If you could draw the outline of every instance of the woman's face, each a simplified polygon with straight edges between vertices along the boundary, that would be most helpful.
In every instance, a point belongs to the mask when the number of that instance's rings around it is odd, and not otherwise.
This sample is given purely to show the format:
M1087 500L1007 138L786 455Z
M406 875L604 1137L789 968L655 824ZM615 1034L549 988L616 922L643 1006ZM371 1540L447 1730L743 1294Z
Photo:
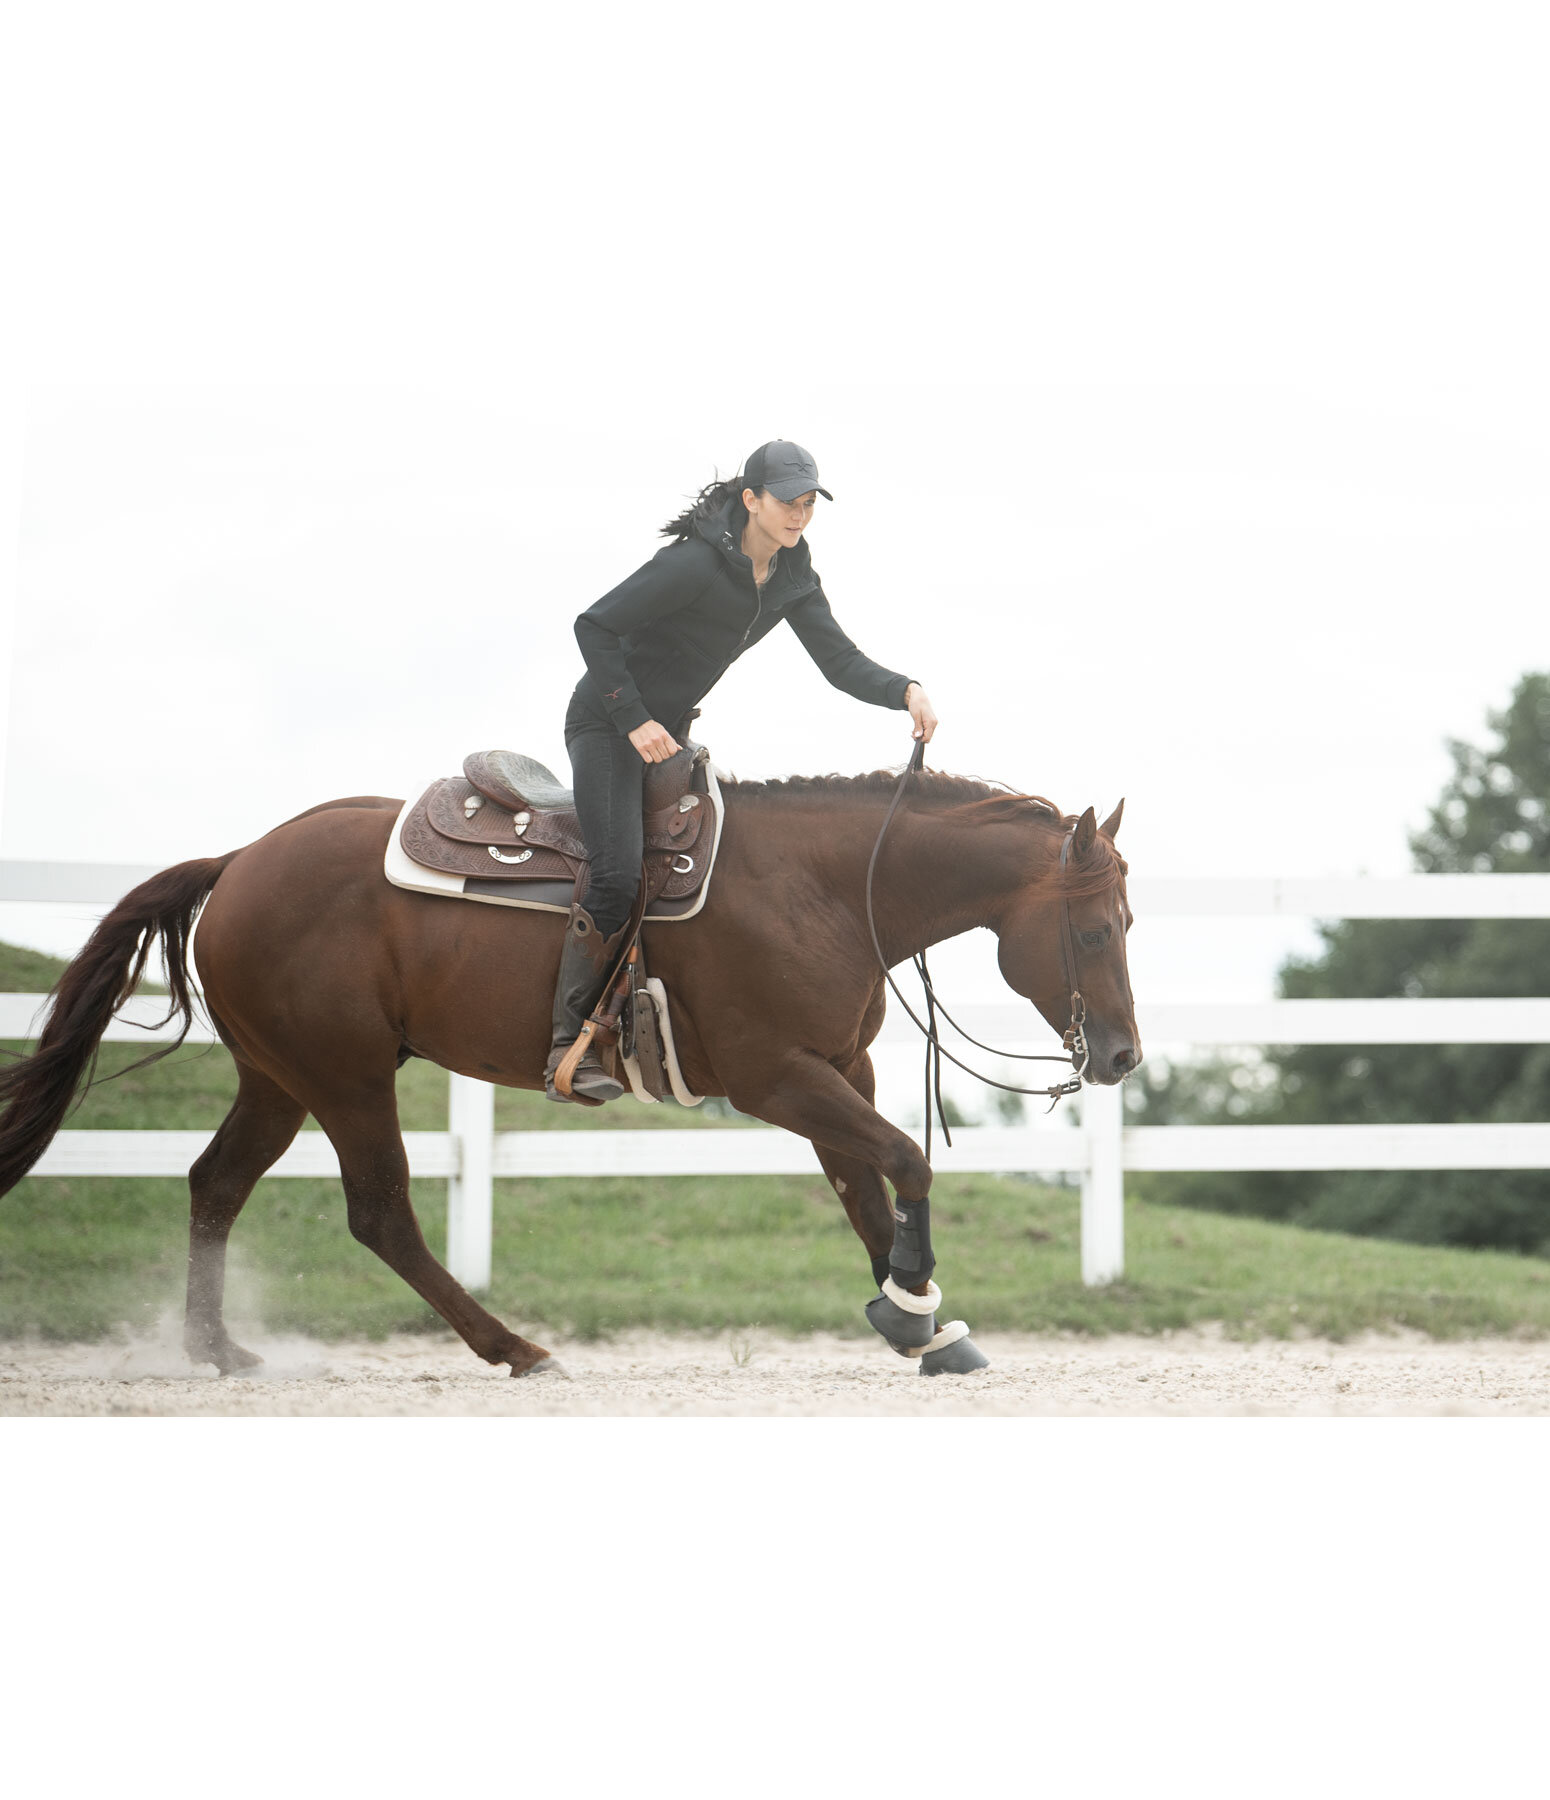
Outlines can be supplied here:
M755 493L750 489L744 489L743 500L751 520L779 546L793 547L800 539L813 514L817 497L816 491L811 491L789 502L780 500L767 492Z

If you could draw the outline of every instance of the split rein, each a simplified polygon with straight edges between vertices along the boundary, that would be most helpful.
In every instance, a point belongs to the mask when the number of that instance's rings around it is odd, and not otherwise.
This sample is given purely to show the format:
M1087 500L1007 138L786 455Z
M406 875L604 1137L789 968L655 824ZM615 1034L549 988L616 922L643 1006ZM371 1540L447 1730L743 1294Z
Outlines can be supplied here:
M984 1084L1003 1091L1049 1098L1051 1111L1061 1098L1079 1092L1088 1068L1089 1052L1085 1034L1085 1004L1077 986L1077 966L1068 897L1061 895L1061 937L1066 969L1071 982L1071 1026L1066 1035L1066 1046L1075 1074L1060 1084L1041 1089L1020 1087L998 1081L970 1067L942 1045L937 1027L938 1014L967 1043L1008 1060L1068 1060L1062 1056L1008 1052L983 1044L960 1027L938 998L931 980L924 951L914 954L910 959L921 981L927 1017L923 1022L907 1001L891 973L878 938L872 901L874 872L886 833L902 800L911 776L924 769L925 742L920 740L899 782L868 863L865 893L867 918L872 944L886 981L908 1016L925 1037L925 1157L930 1162L933 1105L945 1140L951 1148L950 1131L941 1094L941 1064L943 1057ZM1067 867L1074 838L1074 828L1063 837L1059 862L1062 872Z

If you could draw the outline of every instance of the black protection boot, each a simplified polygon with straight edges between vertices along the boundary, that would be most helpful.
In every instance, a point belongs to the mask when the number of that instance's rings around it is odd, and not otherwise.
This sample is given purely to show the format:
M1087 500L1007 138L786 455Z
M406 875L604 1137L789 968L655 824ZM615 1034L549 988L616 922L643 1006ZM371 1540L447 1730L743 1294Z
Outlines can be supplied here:
M603 986L622 945L624 928L604 940L590 914L579 904L571 906L560 963L552 1017L552 1044L545 1071L545 1092L551 1100L597 1105L621 1096L624 1085L606 1073L594 1049L588 1047L572 1076L570 1096L561 1095L554 1086L554 1075L565 1054L580 1035L585 1020L602 995Z

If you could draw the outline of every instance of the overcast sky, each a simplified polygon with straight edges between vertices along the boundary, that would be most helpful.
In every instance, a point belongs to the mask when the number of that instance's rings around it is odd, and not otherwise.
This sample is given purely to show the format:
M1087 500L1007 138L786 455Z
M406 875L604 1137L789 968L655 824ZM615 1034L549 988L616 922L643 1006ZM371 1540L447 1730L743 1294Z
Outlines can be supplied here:
M403 795L497 743L565 765L560 722L578 673L573 616L645 559L687 494L775 434L809 445L835 495L809 532L838 619L872 656L925 681L943 721L931 763L1046 793L1069 809L1127 801L1122 843L1136 873L1393 873L1447 770L1446 736L1478 735L1524 669L1549 665L1544 105L1529 11L1341 8L992 9L831 11L808 26L718 7L640 9L586 35L557 15L278 9L242 32L200 10L95 14L92 32L23 24L36 75L13 123L27 168L17 239L23 276L4 444L16 602L0 856L168 863L233 847L319 799L363 790ZM908 753L907 721L831 691L782 632L722 681L699 727L720 762L747 776L878 767ZM1296 928L1140 922L1131 959L1142 998L1259 997ZM8 906L0 937L72 951L90 917ZM982 945L949 964L973 988L994 980Z

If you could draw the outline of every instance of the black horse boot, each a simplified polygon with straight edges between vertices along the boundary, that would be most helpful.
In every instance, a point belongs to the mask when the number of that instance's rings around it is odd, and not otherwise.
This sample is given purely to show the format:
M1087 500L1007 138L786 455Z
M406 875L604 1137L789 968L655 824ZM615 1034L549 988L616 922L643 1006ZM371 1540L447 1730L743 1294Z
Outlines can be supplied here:
M545 1070L545 1091L550 1100L598 1105L623 1095L624 1086L606 1073L594 1049L589 1046L573 1072L570 1096L559 1094L553 1080L561 1060L580 1035L586 1018L600 998L605 981L622 944L624 928L604 940L590 914L579 904L571 907L560 964L552 1016L552 1044Z

